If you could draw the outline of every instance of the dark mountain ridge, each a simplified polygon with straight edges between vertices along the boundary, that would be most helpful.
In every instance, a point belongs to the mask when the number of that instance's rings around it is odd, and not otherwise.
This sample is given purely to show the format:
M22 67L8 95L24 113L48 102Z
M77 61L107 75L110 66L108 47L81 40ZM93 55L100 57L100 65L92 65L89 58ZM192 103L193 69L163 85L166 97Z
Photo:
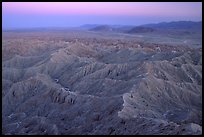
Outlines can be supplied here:
M171 22L164 22L152 24L147 24L136 26L129 26L117 25L117 27L115 27L111 25L88 25L91 26L91 29L88 30L93 31L112 31L116 32L131 33L142 33L153 32L159 30L177 30L194 31L202 31L202 21L197 22L189 21L175 21Z

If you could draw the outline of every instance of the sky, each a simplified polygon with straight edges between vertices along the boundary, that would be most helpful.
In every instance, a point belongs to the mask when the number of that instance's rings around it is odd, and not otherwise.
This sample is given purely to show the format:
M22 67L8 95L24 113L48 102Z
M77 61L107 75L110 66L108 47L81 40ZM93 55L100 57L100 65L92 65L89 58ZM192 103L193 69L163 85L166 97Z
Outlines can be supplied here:
M151 23L167 22L174 21L202 21L202 2L2 2L2 29L23 28L48 27L75 27L80 26L86 24L98 24L121 25L139 25Z

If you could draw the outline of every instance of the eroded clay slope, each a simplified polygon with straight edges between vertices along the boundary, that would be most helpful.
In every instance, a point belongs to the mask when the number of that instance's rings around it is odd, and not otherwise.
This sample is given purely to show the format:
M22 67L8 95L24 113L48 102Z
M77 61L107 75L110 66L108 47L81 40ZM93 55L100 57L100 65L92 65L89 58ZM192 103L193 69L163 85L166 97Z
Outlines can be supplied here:
M153 134L157 135L164 134L202 134L202 49L193 49L182 46L172 46L138 42L133 39L116 38L97 36L98 37L87 36L71 33L62 34L49 32L51 33L27 33L23 33L7 35L3 38L3 48L2 81L2 130L3 134L56 134L60 135L79 134L102 134L106 135L113 134L117 134L121 135L126 134Z

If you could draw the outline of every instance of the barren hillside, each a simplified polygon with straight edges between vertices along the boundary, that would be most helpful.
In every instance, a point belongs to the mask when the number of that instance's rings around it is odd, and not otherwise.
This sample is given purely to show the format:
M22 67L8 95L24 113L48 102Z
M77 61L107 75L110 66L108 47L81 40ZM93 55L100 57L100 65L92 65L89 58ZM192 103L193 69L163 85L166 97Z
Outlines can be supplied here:
M157 135L164 134L170 134L174 135L179 134L202 134L202 48L192 48L180 45L174 46L166 44L150 43L146 43L140 40L132 38L125 38L128 36L113 36L83 32L77 32L69 31L67 32L4 32L2 46L2 109L2 130L3 134L54 134L62 135L79 134L92 134L96 135L101 134L107 135L114 134L120 135L127 134L153 134Z

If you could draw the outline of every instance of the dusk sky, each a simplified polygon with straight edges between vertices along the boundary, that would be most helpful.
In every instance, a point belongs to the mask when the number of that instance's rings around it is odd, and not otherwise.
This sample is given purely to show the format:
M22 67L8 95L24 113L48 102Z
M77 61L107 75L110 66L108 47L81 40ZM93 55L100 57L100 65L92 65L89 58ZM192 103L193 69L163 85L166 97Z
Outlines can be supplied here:
M22 28L45 27L74 27L79 26L85 24L99 24L122 25L139 25L143 24L152 23L175 21L202 21L202 2L2 2L2 25L3 29Z

